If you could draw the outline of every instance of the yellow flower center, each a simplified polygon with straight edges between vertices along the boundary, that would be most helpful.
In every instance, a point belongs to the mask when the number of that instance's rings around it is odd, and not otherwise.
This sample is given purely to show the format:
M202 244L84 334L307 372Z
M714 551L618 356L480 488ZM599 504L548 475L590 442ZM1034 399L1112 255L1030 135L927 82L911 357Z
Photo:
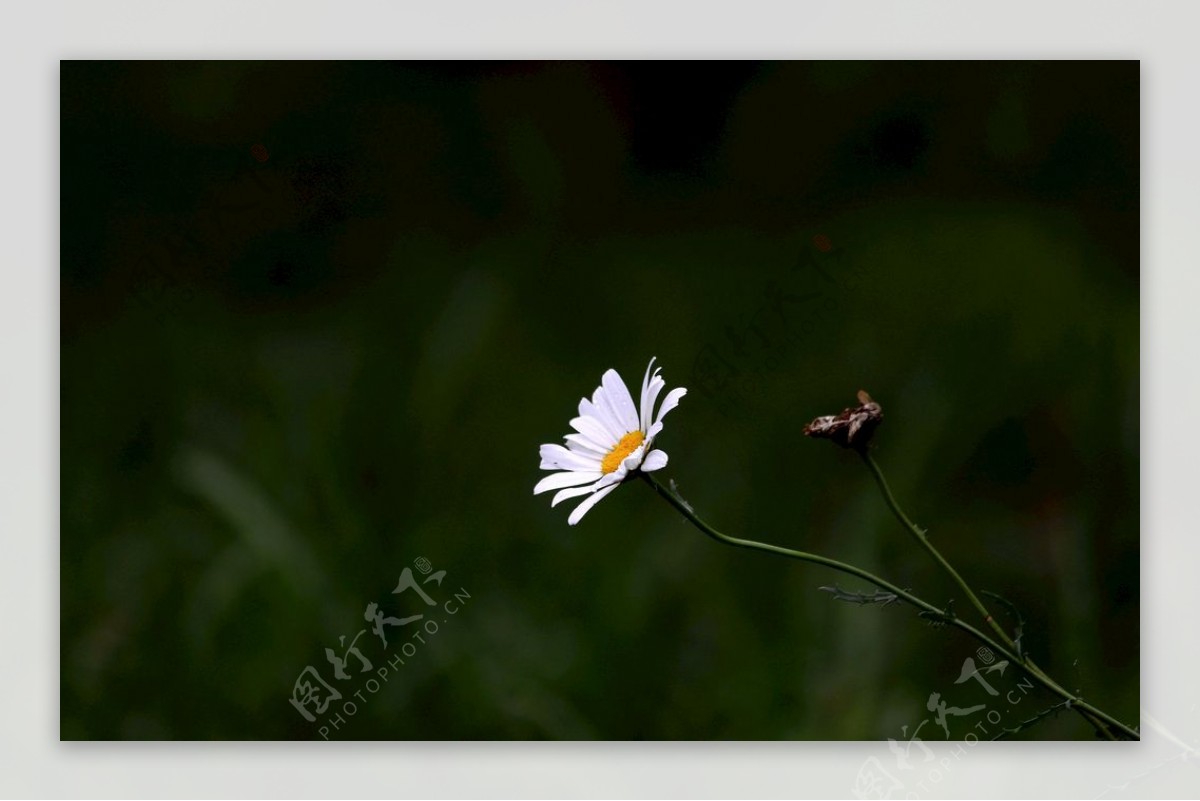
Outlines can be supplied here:
M638 430L624 435L617 444L601 461L601 469L603 474L608 474L617 470L623 460L627 457L642 444L644 437L642 431Z

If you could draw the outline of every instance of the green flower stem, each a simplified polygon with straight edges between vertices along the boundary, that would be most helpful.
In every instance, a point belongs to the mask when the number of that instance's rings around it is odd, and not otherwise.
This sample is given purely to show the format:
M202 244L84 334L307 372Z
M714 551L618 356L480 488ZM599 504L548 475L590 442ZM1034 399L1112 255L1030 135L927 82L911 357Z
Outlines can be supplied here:
M874 477L888 506L899 521L917 541L952 578L991 628L1012 653L1018 651L1015 643L993 617L983 603L961 576L928 539L925 532L908 517L896 501L878 464L864 448L857 451ZM1022 654L1016 661L1045 686L1071 702L1071 706L1110 739L1116 739L1109 726L1117 728L1126 736L1138 739L1136 731L1073 696L1045 673L1026 655Z
M877 576L855 566L827 557L760 542L738 538L723 534L710 526L702 519L675 493L662 486L653 476L647 473L641 473L642 478L650 484L660 496L665 499L705 534L718 541L728 545L773 553L787 557L824 566L862 579L892 594L923 611L927 611L950 624L962 629L994 649L1019 662L1008 648L997 643L985 634L964 621Z
M858 451L874 477L889 507L903 525L917 541L953 579L966 595L972 604L977 609L984 620L1011 649L1016 650L1015 643L995 620L982 602L958 573L931 543L923 530L911 521L897 503L878 465L870 454L865 449Z
M829 558L810 553L726 535L710 526L694 512L690 505L647 473L638 473L658 494L702 532L711 538L726 545L777 554L785 557L823 566L858 578L894 595L920 610L931 613L948 624L959 628L1021 668L1033 678L1049 690L1082 711L1088 711L1133 739L1139 739L1136 732L1082 701L1018 657L1013 647L1001 644L965 621L895 585L858 567ZM1096 727L1110 739L1117 739L1107 726L1096 722Z

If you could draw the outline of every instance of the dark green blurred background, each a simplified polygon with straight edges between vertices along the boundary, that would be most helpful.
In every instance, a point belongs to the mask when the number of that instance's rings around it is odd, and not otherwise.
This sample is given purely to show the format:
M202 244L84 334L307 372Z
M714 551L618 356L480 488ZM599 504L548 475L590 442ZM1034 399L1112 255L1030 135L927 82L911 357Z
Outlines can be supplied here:
M656 355L669 385L690 388L659 440L683 495L721 530L853 561L941 605L957 592L891 517L855 456L799 434L808 419L844 408L865 387L886 411L874 450L902 504L974 585L1002 593L1024 613L1026 648L1061 682L1126 722L1137 718L1139 651L1139 68L1137 63L63 63L61 74L61 734L63 738L319 738L289 701L298 675L310 664L332 685L357 707L330 739L901 739L926 717L930 692L956 705L992 704L1010 725L1054 701L1037 693L1013 709L954 679L977 645L959 632L930 628L906 607L859 607L835 602L819 585L866 589L822 569L712 543L639 482L620 488L573 528L534 488L540 443L561 441L578 401L613 366L633 385ZM387 651L362 618L368 602L399 618L434 609L439 627L373 694L364 685L410 635L391 627ZM374 670L339 683L323 650L367 627L358 644ZM391 590L419 556L447 575L425 588L439 607ZM1063 713L1021 737L1090 740L1084 721ZM959 740L981 716L950 719L950 738ZM465 589L470 597L451 618L440 605ZM931 721L920 736L943 739Z

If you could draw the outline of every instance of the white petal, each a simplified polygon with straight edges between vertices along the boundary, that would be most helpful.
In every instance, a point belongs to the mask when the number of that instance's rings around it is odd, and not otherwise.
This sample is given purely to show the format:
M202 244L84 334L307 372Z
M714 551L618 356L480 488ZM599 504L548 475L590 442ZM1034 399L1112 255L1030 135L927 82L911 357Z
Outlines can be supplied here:
M619 438L614 435L598 418L589 416L573 418L570 422L571 427L607 451L612 449L617 443Z
M596 421L607 434L606 440L611 437L615 443L620 438L621 434L615 430L615 422L611 418L611 413L606 409L602 411L597 405L587 398L582 398L579 405L580 417L589 417ZM597 393L603 391L598 387Z
M638 411L635 407L629 391L625 383L614 369L608 369L602 377L602 385L605 389L607 398L619 422L624 428L623 433L639 430Z
M551 507L557 506L561 502L570 498L579 496L589 494L599 489L594 483L587 486L564 489L557 493L552 500Z
M646 397L643 405L642 416L643 431L644 433L653 421L654 406L659 395L665 385L664 381L658 374L659 370L656 370L647 388Z
M652 401L648 402L648 395L651 385L657 378L659 370L652 371L653 365L657 357L652 357L649 363L643 379L640 398L639 415L639 421L640 429L645 432L650 422L649 418L651 413Z
M596 417L613 436L615 441L620 439L626 432L612 410L605 389L601 386L594 392L591 403Z
M606 474L602 480L597 483L597 490L612 483L620 483L625 480L629 473L629 470L623 461L613 472Z
M594 485L597 490L601 489L611 484L619 483L625 478L626 472L619 467L617 470L605 475Z
M675 408L678 404L681 398L687 393L687 389L681 387L670 391L664 399L661 407L658 412L655 422L660 423L667 413Z
M641 388L641 396L644 400L645 395L650 379L651 374L656 357L652 357L645 372Z
M535 495L552 490L592 483L600 479L603 474L598 471L571 471L555 473L541 479L534 488L533 494Z
M553 444L543 444L540 449L541 460L540 469L557 469L579 471L597 471L600 466L600 460L584 456L570 451L561 445Z
M631 471L637 469L642 462L645 452L645 444L640 445L622 461L622 467L627 471Z
M607 454L607 450L603 448L588 438L580 434L568 434L563 438L566 440L568 449L585 456L592 456L596 458L602 458Z
M571 513L568 519L569 525L574 525L597 503L618 487L618 482L598 490L593 493L576 507Z
M668 456L663 450L651 450L642 463L640 469L644 472L652 472L665 467L668 461Z

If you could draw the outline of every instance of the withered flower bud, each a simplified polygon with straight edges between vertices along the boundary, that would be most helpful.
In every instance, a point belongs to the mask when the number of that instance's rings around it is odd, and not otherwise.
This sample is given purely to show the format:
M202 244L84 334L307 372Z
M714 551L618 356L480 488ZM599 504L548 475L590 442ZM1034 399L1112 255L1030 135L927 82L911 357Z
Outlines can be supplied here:
M818 417L803 428L804 435L814 438L826 438L843 447L864 451L868 445L873 432L883 419L882 407L872 400L866 391L861 390L856 394L860 404L858 407L844 409L840 414Z

